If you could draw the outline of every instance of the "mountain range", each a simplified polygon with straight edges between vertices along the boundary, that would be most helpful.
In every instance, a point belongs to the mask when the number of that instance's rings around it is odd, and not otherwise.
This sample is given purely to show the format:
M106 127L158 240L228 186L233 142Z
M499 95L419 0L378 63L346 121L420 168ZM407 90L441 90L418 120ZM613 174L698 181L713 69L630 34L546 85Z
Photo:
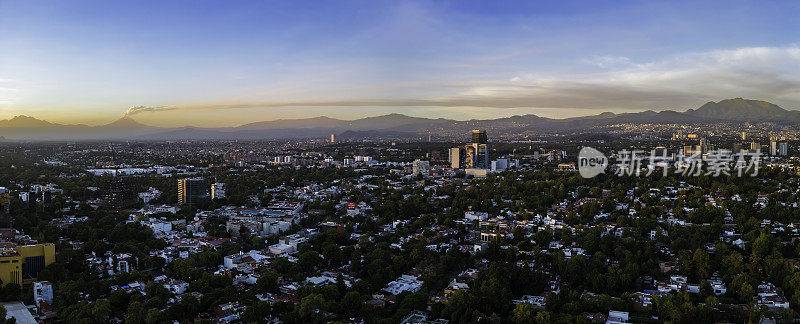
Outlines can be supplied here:
M608 111L597 115L560 119L546 118L530 114L493 119L461 121L441 118L433 119L394 114L350 120L342 120L324 116L304 119L283 119L250 123L235 127L208 128L192 127L159 127L142 124L127 116L108 124L97 126L57 124L23 115L0 121L0 135L8 139L33 140L108 140L112 139L165 140L200 139L266 139L325 138L333 133L342 138L399 137L414 137L444 134L465 134L475 128L490 130L494 133L508 133L532 131L550 132L557 131L589 132L588 129L623 123L664 123L755 122L800 123L800 111L785 109L765 101L736 98L706 103L698 108L679 112L670 110L615 114Z

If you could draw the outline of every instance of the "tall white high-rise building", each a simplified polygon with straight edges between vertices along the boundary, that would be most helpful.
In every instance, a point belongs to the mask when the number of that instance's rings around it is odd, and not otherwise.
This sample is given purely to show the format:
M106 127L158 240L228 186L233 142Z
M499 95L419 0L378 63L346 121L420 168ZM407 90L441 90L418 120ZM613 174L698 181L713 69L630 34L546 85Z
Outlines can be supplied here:
M451 168L456 169L464 168L463 167L464 159L465 153L464 155L465 150L461 147L454 147L456 148L451 148L449 151L449 161L451 165Z
M788 143L786 142L780 142L778 145L778 155L783 156L789 155L788 154Z
M770 139L770 155L774 156L777 155L778 151L778 137L776 136L771 136Z

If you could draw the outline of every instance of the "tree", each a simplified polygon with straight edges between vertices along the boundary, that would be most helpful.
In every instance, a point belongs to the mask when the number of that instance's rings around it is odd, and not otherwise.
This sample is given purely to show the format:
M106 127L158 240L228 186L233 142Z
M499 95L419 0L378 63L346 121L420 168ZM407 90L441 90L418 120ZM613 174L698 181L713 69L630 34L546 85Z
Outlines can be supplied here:
M512 320L516 323L528 323L532 322L534 318L532 305L528 303L519 303L513 310Z
M12 317L7 319L6 320L7 314L7 310L4 305L0 304L0 324L12 324L16 323L16 319Z
M109 300L105 299L99 299L94 302L91 309L91 314L96 322L108 322L112 313L111 306Z
M321 312L325 302L324 297L320 294L314 293L305 297L301 300L297 309L300 317L303 321L308 322L317 322L322 320L320 313Z
M551 312L545 311L541 311L536 314L535 321L538 324L545 324L552 323L553 321L553 315Z
M425 308L427 299L427 295L421 292L413 293L405 296L400 304L400 308L403 309L420 310Z
M152 308L148 310L146 320L145 318L145 323L150 324L154 324L162 322L162 313L159 309L155 308Z
M144 306L141 302L134 302L129 305L125 318L125 324L136 324L145 323L146 318L147 316L147 312Z
M732 283L732 288L737 292L740 302L745 303L749 303L752 299L754 293L754 289L749 281L748 275L743 273L736 276Z
M363 305L363 300L359 292L355 291L349 291L343 298L341 304L344 314L350 316L354 316L360 313L362 309Z
M754 241L752 249L753 249L753 253L757 255L762 257L767 255L771 252L772 248L772 239L770 235L765 232L761 232L758 238Z
M709 273L710 269L709 260L708 254L701 247L695 250L692 261L694 266L696 279L704 279L708 278Z
M278 286L277 282L279 275L272 270L262 271L256 282L256 291L260 292L264 292L275 293L278 291Z

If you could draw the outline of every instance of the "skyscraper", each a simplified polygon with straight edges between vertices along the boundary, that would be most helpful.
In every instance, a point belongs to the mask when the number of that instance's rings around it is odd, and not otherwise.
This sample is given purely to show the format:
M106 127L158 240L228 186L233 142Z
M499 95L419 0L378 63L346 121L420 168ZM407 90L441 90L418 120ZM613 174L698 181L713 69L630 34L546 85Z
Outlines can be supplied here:
M788 153L788 143L786 142L782 142L778 143L778 155L782 156L786 156Z
M750 151L753 152L760 151L761 149L761 144L754 141L752 141L750 145Z
M774 156L777 155L778 151L778 137L776 136L771 136L770 139L770 155Z
M465 156L465 151L463 147L454 147L449 150L449 161L452 169L458 169L463 168L464 164Z
M450 149L449 159L452 168L465 168L469 169L471 168L488 169L490 166L488 151L486 130L472 130L472 136L471 143Z
M179 204L186 204L193 206L201 202L208 197L204 178L187 178L187 179L178 179L178 200Z
M487 145L478 143L471 143L466 146L466 168L475 168L486 169L490 167L489 161Z
M701 138L700 141L700 152L701 154L706 153L710 150L710 147L707 139L705 138Z
M335 134L332 133L330 137L330 143L335 143Z
M107 208L114 209L123 209L133 207L138 203L139 198L132 182L123 178L113 178L101 185L102 193L102 199L100 205Z

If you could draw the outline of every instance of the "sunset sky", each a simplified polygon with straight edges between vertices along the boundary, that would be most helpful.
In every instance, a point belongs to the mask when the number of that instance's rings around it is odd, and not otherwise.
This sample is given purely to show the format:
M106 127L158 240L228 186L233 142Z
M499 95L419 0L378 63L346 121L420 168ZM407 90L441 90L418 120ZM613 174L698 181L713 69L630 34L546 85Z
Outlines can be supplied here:
M528 113L559 118L600 113L694 108L708 101L736 97L766 100L792 110L800 108L800 1L604 1L218 1L0 1L0 120L22 114L56 122L99 124L119 119L132 106L130 116L144 123L163 126L225 126L263 120L325 116L348 119L392 113L457 119L490 118Z

